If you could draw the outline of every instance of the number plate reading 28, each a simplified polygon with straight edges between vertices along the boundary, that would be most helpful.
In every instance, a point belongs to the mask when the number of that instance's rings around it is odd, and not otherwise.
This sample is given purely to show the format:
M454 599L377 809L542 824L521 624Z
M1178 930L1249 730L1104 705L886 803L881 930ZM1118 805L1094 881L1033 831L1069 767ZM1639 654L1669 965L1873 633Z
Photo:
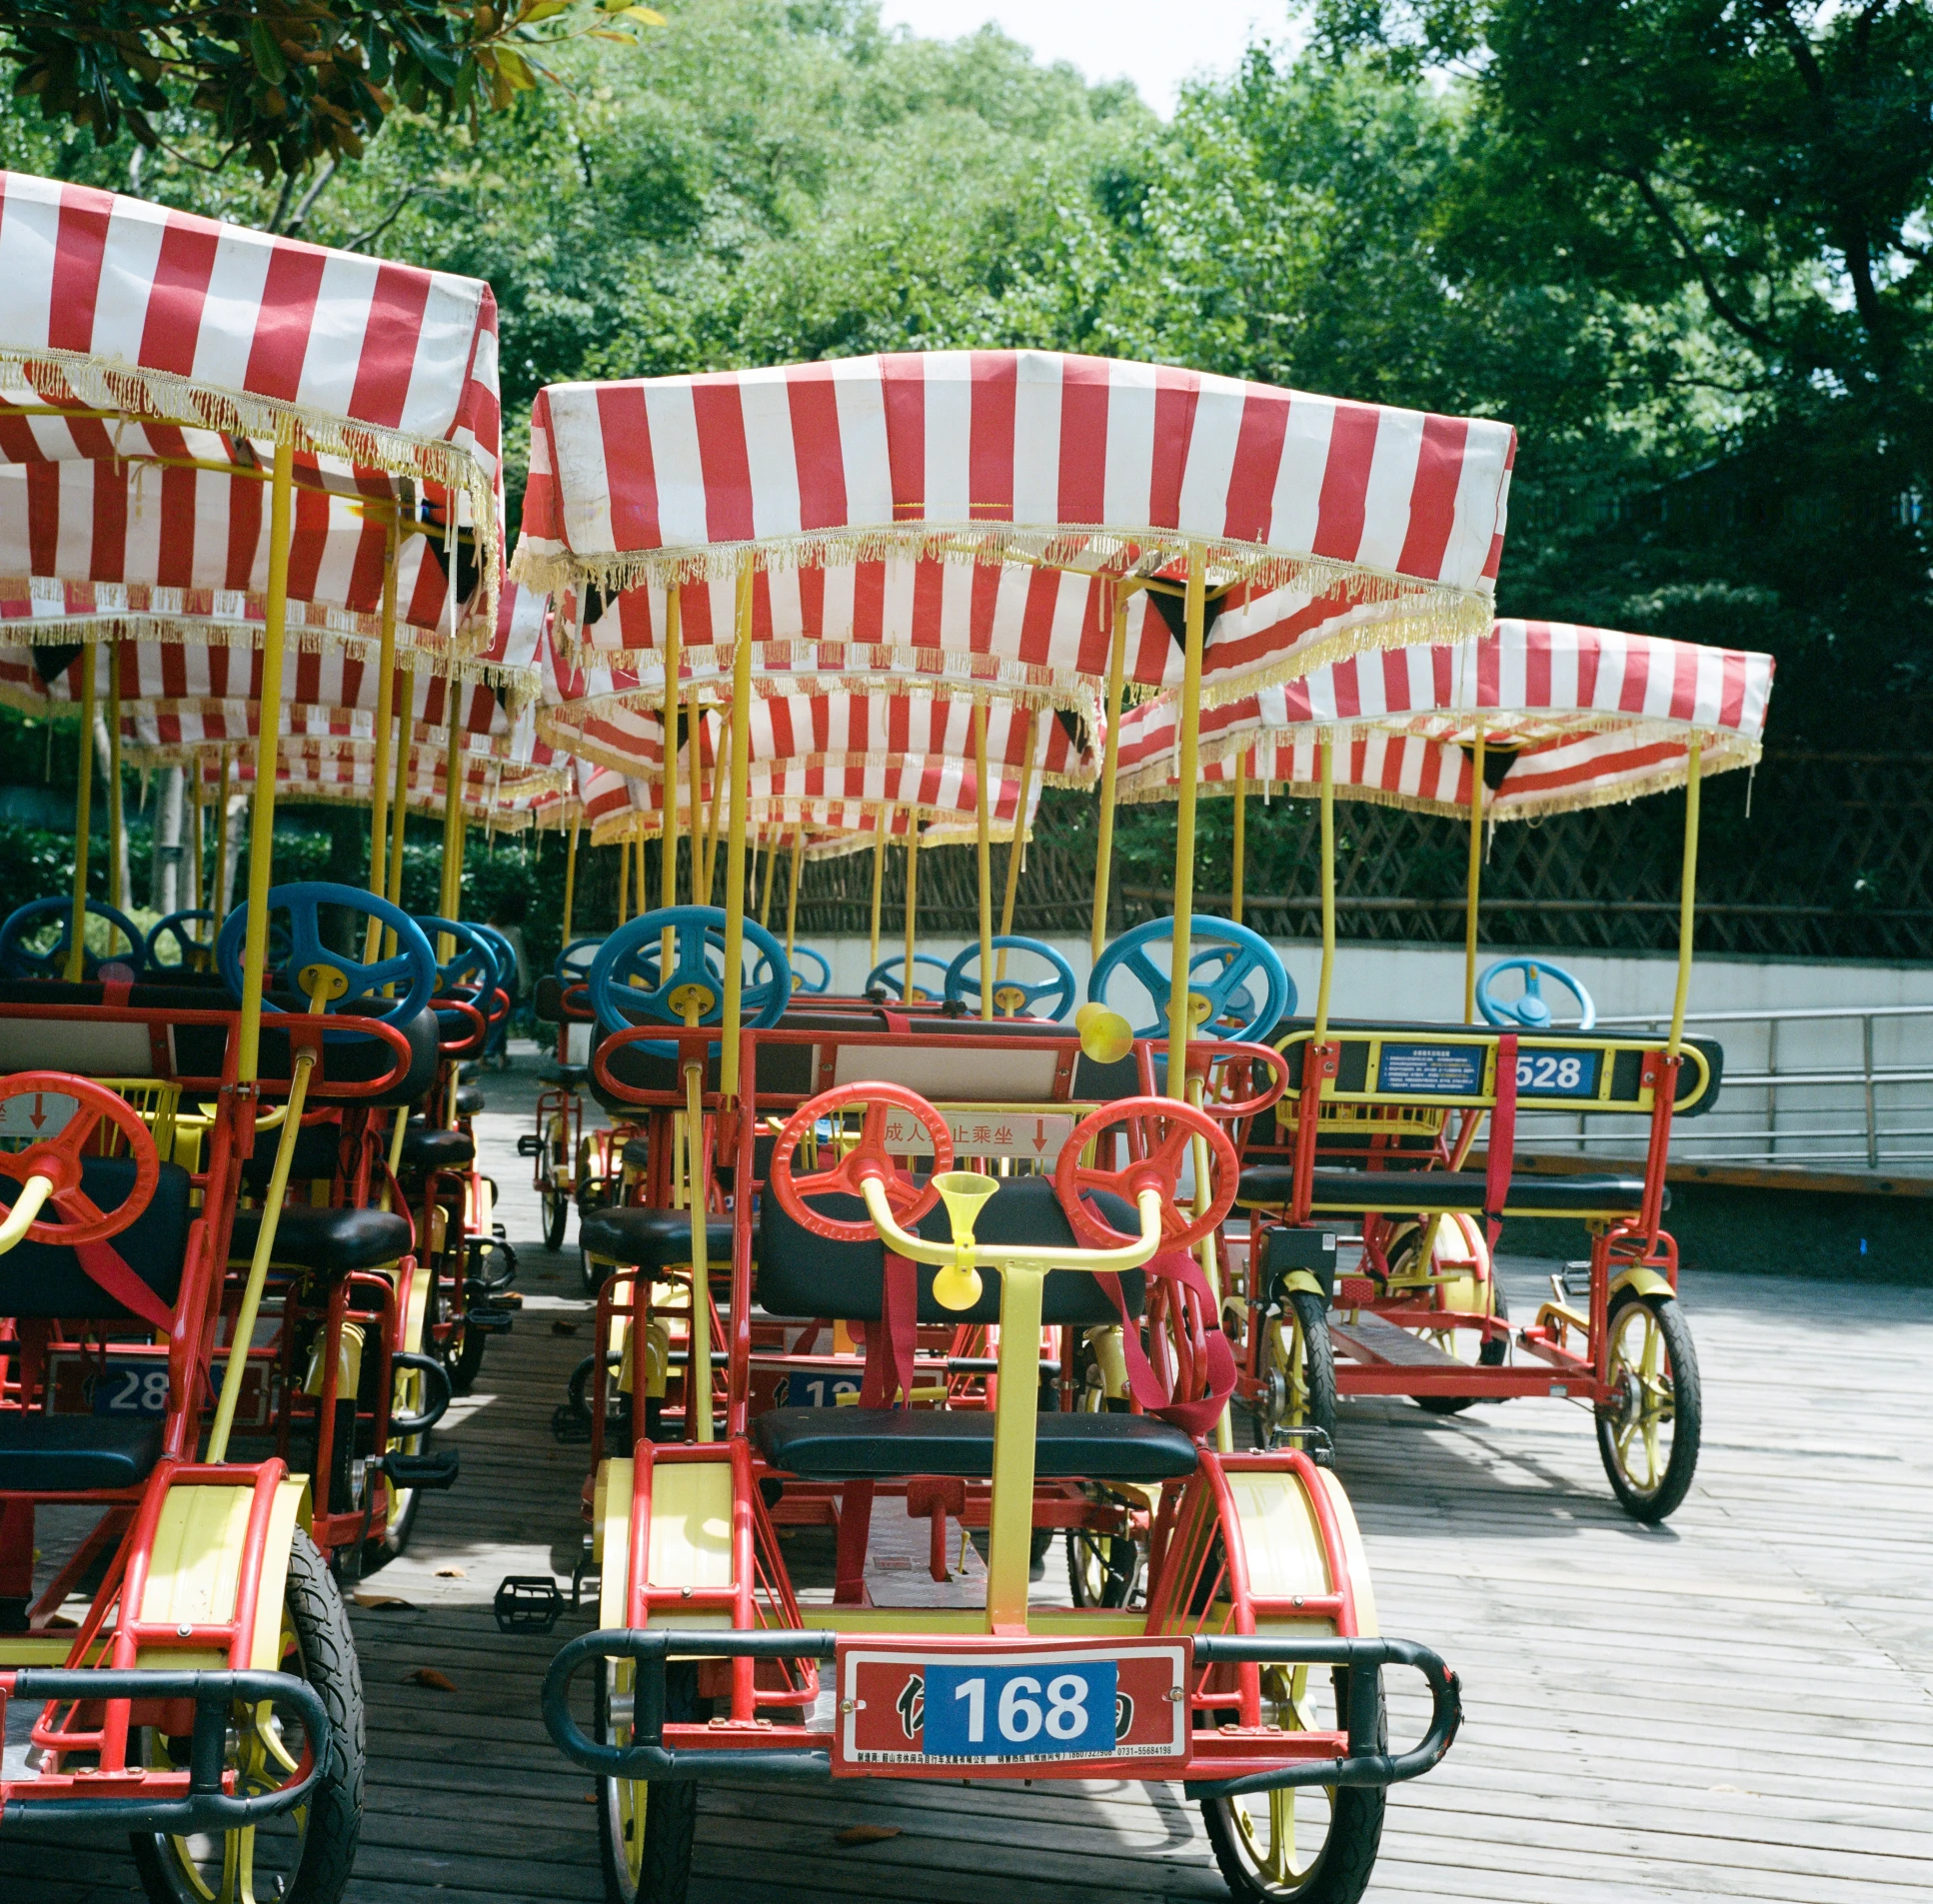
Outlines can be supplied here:
M858 1641L840 1650L841 1713L834 1769L893 1764L903 1775L974 1765L1050 1771L1103 1761L1160 1759L1177 1765L1186 1759L1186 1648L1174 1642L1069 1641L1018 1651L987 1652L981 1645L955 1651L936 1639L915 1651L878 1649Z

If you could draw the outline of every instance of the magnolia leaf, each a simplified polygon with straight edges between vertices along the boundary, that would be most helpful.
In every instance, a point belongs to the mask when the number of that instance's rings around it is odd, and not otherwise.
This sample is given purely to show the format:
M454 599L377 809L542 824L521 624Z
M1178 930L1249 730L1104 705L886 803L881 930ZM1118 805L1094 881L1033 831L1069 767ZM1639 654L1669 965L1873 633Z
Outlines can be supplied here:
M569 9L575 0L527 0L527 4L521 7L516 17L520 24L536 23L553 17Z
M630 34L602 29L591 28L588 36L636 47L640 43Z
M249 33L250 47L256 69L272 85L279 85L287 76L288 68L280 48L265 22L259 18L251 24Z
M500 44L495 50L495 62L498 74L514 90L529 90L535 88L536 80L528 64L520 53L508 46Z
M624 7L617 17L635 19L648 26L661 27L667 24L666 16L651 7L637 4L631 4Z

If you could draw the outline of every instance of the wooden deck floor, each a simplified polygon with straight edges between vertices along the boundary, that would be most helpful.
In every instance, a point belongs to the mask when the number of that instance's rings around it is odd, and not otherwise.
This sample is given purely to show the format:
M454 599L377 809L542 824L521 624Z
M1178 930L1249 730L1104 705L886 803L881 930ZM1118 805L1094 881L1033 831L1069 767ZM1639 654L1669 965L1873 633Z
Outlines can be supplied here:
M1339 1462L1365 1529L1384 1629L1431 1642L1464 1674L1469 1724L1443 1767L1394 1793L1371 1898L1619 1904L1707 1899L1808 1904L1910 1904L1933 1897L1933 1465L1926 1448L1933 1295L1710 1275L1687 1283L1707 1395L1705 1453L1694 1493L1665 1531L1639 1529L1610 1504L1587 1416L1560 1403L1516 1402L1441 1421L1397 1402L1349 1406ZM573 1259L546 1256L515 1148L535 1062L513 1079L491 1079L483 1138L522 1260L526 1308L513 1336L493 1344L476 1395L453 1410L451 1436L465 1458L462 1486L425 1502L411 1554L365 1583L355 1611L370 1708L370 1802L352 1898L359 1904L549 1904L601 1896L589 1781L551 1747L537 1713L537 1687L556 1640L500 1637L488 1601L505 1572L570 1572L583 1451L555 1443L548 1422L568 1370L590 1347ZM950 1904L1122 1904L1224 1896L1196 1817L1175 1788L1104 1784L978 1790L875 1783L825 1793L706 1789L694 1904L945 1895ZM103 1904L140 1895L116 1843L16 1838L0 1838L0 1897L8 1904ZM1541 1289L1536 1264L1505 1264L1514 1307L1529 1313ZM857 1821L898 1827L891 1840L843 1849L834 1835ZM448 1676L453 1693L409 1682L419 1665ZM1391 1724L1400 1736L1415 1707L1398 1697Z

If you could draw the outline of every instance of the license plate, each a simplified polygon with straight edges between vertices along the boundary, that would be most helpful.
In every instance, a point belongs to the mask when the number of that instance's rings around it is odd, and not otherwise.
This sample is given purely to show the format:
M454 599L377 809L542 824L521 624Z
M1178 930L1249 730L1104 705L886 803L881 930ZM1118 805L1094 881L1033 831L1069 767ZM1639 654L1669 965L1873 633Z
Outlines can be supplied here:
M984 1643L935 1639L904 1648L843 1642L838 1655L839 1714L834 1771L892 1764L901 1775L946 1776L964 1766L997 1768L1005 1775L1085 1775L1101 1764L1158 1761L1170 1772L1187 1760L1187 1643L1179 1640L1068 1640L990 1651Z
M169 1396L168 1369L165 1350L138 1356L110 1355L105 1362L69 1350L53 1350L48 1357L49 1412L125 1419L141 1417L158 1418L166 1415ZM244 1430L265 1429L271 1420L271 1370L268 1358L252 1356L245 1365L235 1425ZM212 1377L218 1393L226 1370L226 1356L217 1356L212 1363Z
M859 1396L863 1383L863 1372L855 1362L838 1367L791 1367L778 1373L774 1382L772 1406L780 1407L838 1408L841 1395Z

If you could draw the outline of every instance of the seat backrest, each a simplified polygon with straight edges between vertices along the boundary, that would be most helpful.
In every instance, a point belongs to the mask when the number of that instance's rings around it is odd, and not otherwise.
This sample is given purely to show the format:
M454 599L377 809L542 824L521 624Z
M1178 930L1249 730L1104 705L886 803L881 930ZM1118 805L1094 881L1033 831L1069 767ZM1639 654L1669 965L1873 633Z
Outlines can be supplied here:
M769 1191L762 1197L758 1298L771 1315L873 1321L881 1316L886 1246L880 1241L838 1242L819 1237L794 1220ZM981 1205L975 1223L975 1237L984 1242L1079 1247L1047 1176L998 1178L998 1190ZM1097 1280L1083 1270L1051 1270L1044 1281L1042 1319L1049 1325L1093 1325L1119 1321L1118 1313ZM944 1308L932 1295L935 1268L917 1264L921 1323L993 1323L999 1316L999 1274L983 1267L981 1298L966 1311ZM1139 1233L1135 1211L1122 1199L1102 1193L1093 1198L1104 1219L1127 1235ZM866 1221L867 1211L859 1197L832 1195L814 1199L811 1206L840 1221ZM937 1206L919 1222L919 1233L935 1241L950 1241L952 1231L944 1206ZM1120 1276L1130 1315L1141 1313L1144 1276L1137 1270Z
M135 1320L85 1273L73 1248L25 1240L0 1257L0 1316ZM139 1216L109 1244L170 1309L178 1301L191 1218L189 1173L177 1164L162 1163L154 1195ZM82 1188L100 1209L110 1211L122 1203L133 1183L136 1165L129 1158L86 1158L82 1167ZM0 1204L11 1207L20 1186L0 1176Z

